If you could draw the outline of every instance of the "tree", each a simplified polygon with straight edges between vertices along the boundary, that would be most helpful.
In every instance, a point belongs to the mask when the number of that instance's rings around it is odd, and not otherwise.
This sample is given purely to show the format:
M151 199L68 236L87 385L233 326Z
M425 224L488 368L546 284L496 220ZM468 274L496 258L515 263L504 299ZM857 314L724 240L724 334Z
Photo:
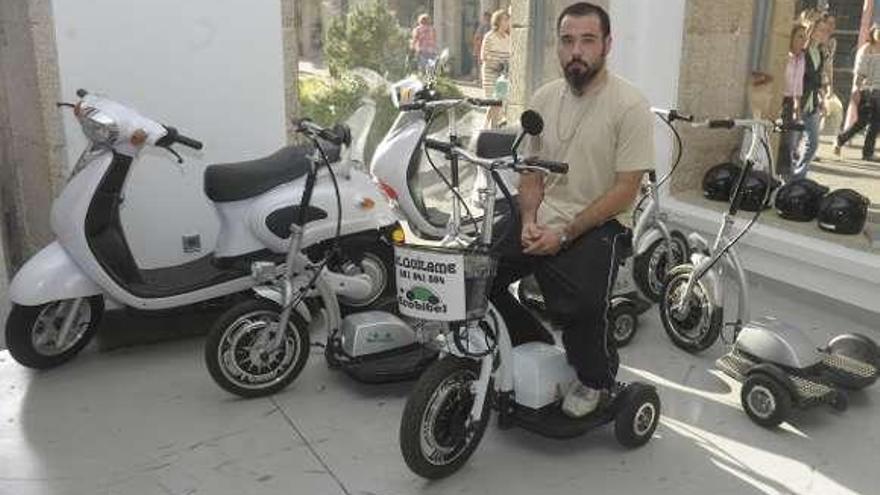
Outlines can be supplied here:
M388 80L397 80L406 74L408 51L408 35L400 26L394 16L390 14L386 0L372 0L355 7L345 15L332 20L325 41L325 56L331 75L337 77L346 71L356 67L365 67L384 75Z

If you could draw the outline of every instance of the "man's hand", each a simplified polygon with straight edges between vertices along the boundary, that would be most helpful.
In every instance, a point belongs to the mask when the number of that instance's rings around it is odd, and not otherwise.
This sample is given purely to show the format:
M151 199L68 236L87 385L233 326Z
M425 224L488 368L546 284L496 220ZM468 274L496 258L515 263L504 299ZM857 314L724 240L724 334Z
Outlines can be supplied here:
M561 249L561 234L544 225L530 224L526 224L523 230L523 244L524 248L523 252L526 254L540 256L552 256L557 254Z

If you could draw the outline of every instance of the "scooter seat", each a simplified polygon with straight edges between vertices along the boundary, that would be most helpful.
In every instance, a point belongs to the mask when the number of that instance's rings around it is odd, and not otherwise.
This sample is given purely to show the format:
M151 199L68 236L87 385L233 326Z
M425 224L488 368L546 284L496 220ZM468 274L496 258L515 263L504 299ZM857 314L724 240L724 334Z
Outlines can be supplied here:
M309 157L315 149L311 146L287 146L267 157L255 160L233 163L208 165L204 175L204 189L208 198L215 202L230 202L243 200L257 196L277 186L294 180L307 174L309 169ZM322 144L328 159L332 163L340 159L340 148L329 144Z

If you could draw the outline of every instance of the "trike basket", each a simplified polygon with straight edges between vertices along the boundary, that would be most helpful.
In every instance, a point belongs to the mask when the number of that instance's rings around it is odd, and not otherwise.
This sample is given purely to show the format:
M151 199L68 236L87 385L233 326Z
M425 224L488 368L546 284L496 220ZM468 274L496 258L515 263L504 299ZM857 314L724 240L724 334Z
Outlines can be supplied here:
M483 318L488 306L488 298L498 261L485 250L464 249L419 245L396 245L395 256L398 306L403 314L420 319L442 321L461 321Z

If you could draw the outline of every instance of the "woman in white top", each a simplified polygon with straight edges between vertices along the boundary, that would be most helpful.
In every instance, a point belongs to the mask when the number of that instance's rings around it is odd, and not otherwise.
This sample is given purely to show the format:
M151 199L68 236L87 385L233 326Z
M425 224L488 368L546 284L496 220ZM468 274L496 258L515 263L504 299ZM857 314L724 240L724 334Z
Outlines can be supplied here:
M491 23L492 29L484 37L481 49L482 75L482 84L486 98L495 98L495 84L501 74L506 72L510 59L510 15L504 10L498 10L491 16ZM487 127L495 127L500 119L501 109L497 107L491 107L487 114Z
M877 134L880 129L880 25L874 24L871 29L869 40L857 52L855 67L855 85L860 94L859 98L858 119L854 124L838 136L834 150L834 154L840 155L840 148L856 134L866 127L868 128L862 151L862 160L874 161L874 152Z

